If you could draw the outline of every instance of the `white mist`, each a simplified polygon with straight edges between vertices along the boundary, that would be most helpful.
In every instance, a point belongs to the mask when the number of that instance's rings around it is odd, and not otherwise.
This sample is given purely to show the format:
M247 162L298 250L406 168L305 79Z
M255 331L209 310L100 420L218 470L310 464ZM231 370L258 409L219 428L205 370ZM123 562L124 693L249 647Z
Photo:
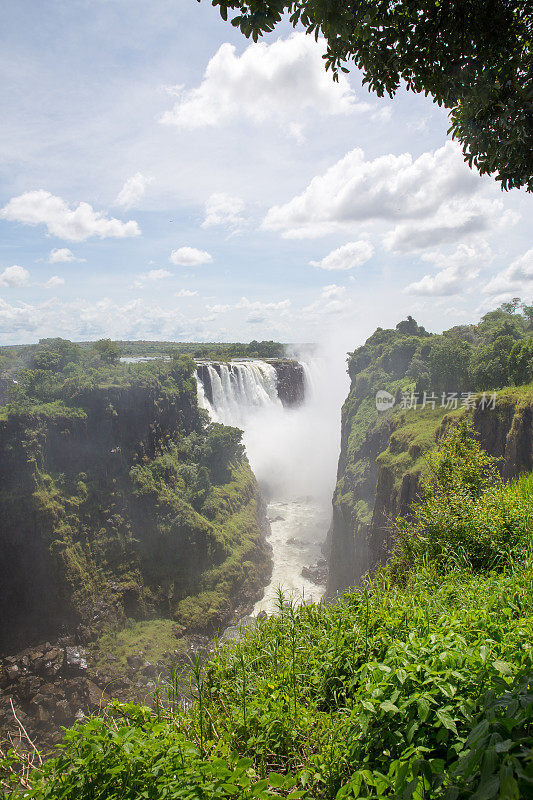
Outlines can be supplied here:
M326 537L331 518L331 500L335 482L340 440L340 409L347 392L348 382L344 352L332 347L332 351L294 352L294 356L304 367L306 379L306 399L299 408L285 408L271 390L273 368L255 361L255 369L263 370L254 389L246 380L246 368L233 386L218 387L214 391L212 416L220 421L243 428L243 438L249 460L268 505L267 512L271 525L270 543L273 551L273 574L264 596L255 606L254 613L274 611L277 587L296 600L319 601L325 588L308 581L301 574L302 567L311 565L321 558L321 547ZM224 384L224 376L217 376L218 382Z

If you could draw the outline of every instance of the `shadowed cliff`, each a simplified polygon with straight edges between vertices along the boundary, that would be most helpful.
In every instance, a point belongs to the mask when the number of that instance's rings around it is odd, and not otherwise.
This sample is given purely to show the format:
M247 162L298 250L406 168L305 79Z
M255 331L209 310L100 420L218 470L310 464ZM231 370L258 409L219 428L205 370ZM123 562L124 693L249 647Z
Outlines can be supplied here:
M0 635L0 646L4 651L65 630L87 639L108 625L120 624L127 618L171 617L190 629L214 630L230 618L234 606L254 599L268 578L270 558L264 542L266 520L257 487L240 443L240 430L209 424L197 404L193 361L188 364L116 368L113 381L103 375L61 384L60 398L44 403L32 402L6 408L0 421L0 538L2 558L0 569L0 613L4 621Z

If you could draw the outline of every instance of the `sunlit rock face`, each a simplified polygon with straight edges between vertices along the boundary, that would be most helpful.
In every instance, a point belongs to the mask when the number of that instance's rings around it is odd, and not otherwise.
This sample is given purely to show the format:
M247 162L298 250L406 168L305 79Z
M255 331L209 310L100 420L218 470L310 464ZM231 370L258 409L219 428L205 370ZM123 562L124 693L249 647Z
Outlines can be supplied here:
M354 388L356 381L354 376L350 393L343 407L341 449L336 487L333 499L333 521L328 537L329 572L327 594L332 597L359 583L365 574L386 561L393 545L393 522L399 516L407 516L420 488L420 460L424 455L419 446L412 444L403 421L392 413L376 414L367 397L358 397ZM512 479L522 472L533 470L533 391L529 396L519 397L511 392L502 393L494 410L479 407L470 415L481 445L489 454L501 458L500 467L504 479ZM441 420L435 420L434 427L428 433L425 453L434 445L447 423L444 412Z

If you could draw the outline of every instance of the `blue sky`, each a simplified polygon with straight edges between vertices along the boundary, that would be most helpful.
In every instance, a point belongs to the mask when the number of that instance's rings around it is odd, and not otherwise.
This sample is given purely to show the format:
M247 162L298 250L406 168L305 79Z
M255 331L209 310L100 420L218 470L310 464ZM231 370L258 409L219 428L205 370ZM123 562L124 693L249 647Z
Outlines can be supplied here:
M533 300L533 253L531 241L531 198L522 192L502 193L493 179L476 176L464 164L458 147L447 138L448 117L427 98L401 92L393 101L377 98L362 87L357 69L335 85L321 67L322 44L283 25L257 46L247 41L206 1L60 0L11 4L4 9L0 52L2 125L0 131L0 344L31 342L41 337L203 340L243 340L271 338L297 342L335 337L354 347L378 325L392 325L409 312L433 331L474 319L503 300L516 295Z

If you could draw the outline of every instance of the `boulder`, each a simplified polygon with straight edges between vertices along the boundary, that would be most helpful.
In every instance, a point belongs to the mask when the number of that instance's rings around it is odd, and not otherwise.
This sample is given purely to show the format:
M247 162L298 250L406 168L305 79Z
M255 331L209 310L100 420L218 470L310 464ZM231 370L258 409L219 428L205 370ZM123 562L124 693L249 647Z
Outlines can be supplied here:
M85 672L87 668L85 649L72 646L67 646L65 649L65 666L68 671L74 673Z

